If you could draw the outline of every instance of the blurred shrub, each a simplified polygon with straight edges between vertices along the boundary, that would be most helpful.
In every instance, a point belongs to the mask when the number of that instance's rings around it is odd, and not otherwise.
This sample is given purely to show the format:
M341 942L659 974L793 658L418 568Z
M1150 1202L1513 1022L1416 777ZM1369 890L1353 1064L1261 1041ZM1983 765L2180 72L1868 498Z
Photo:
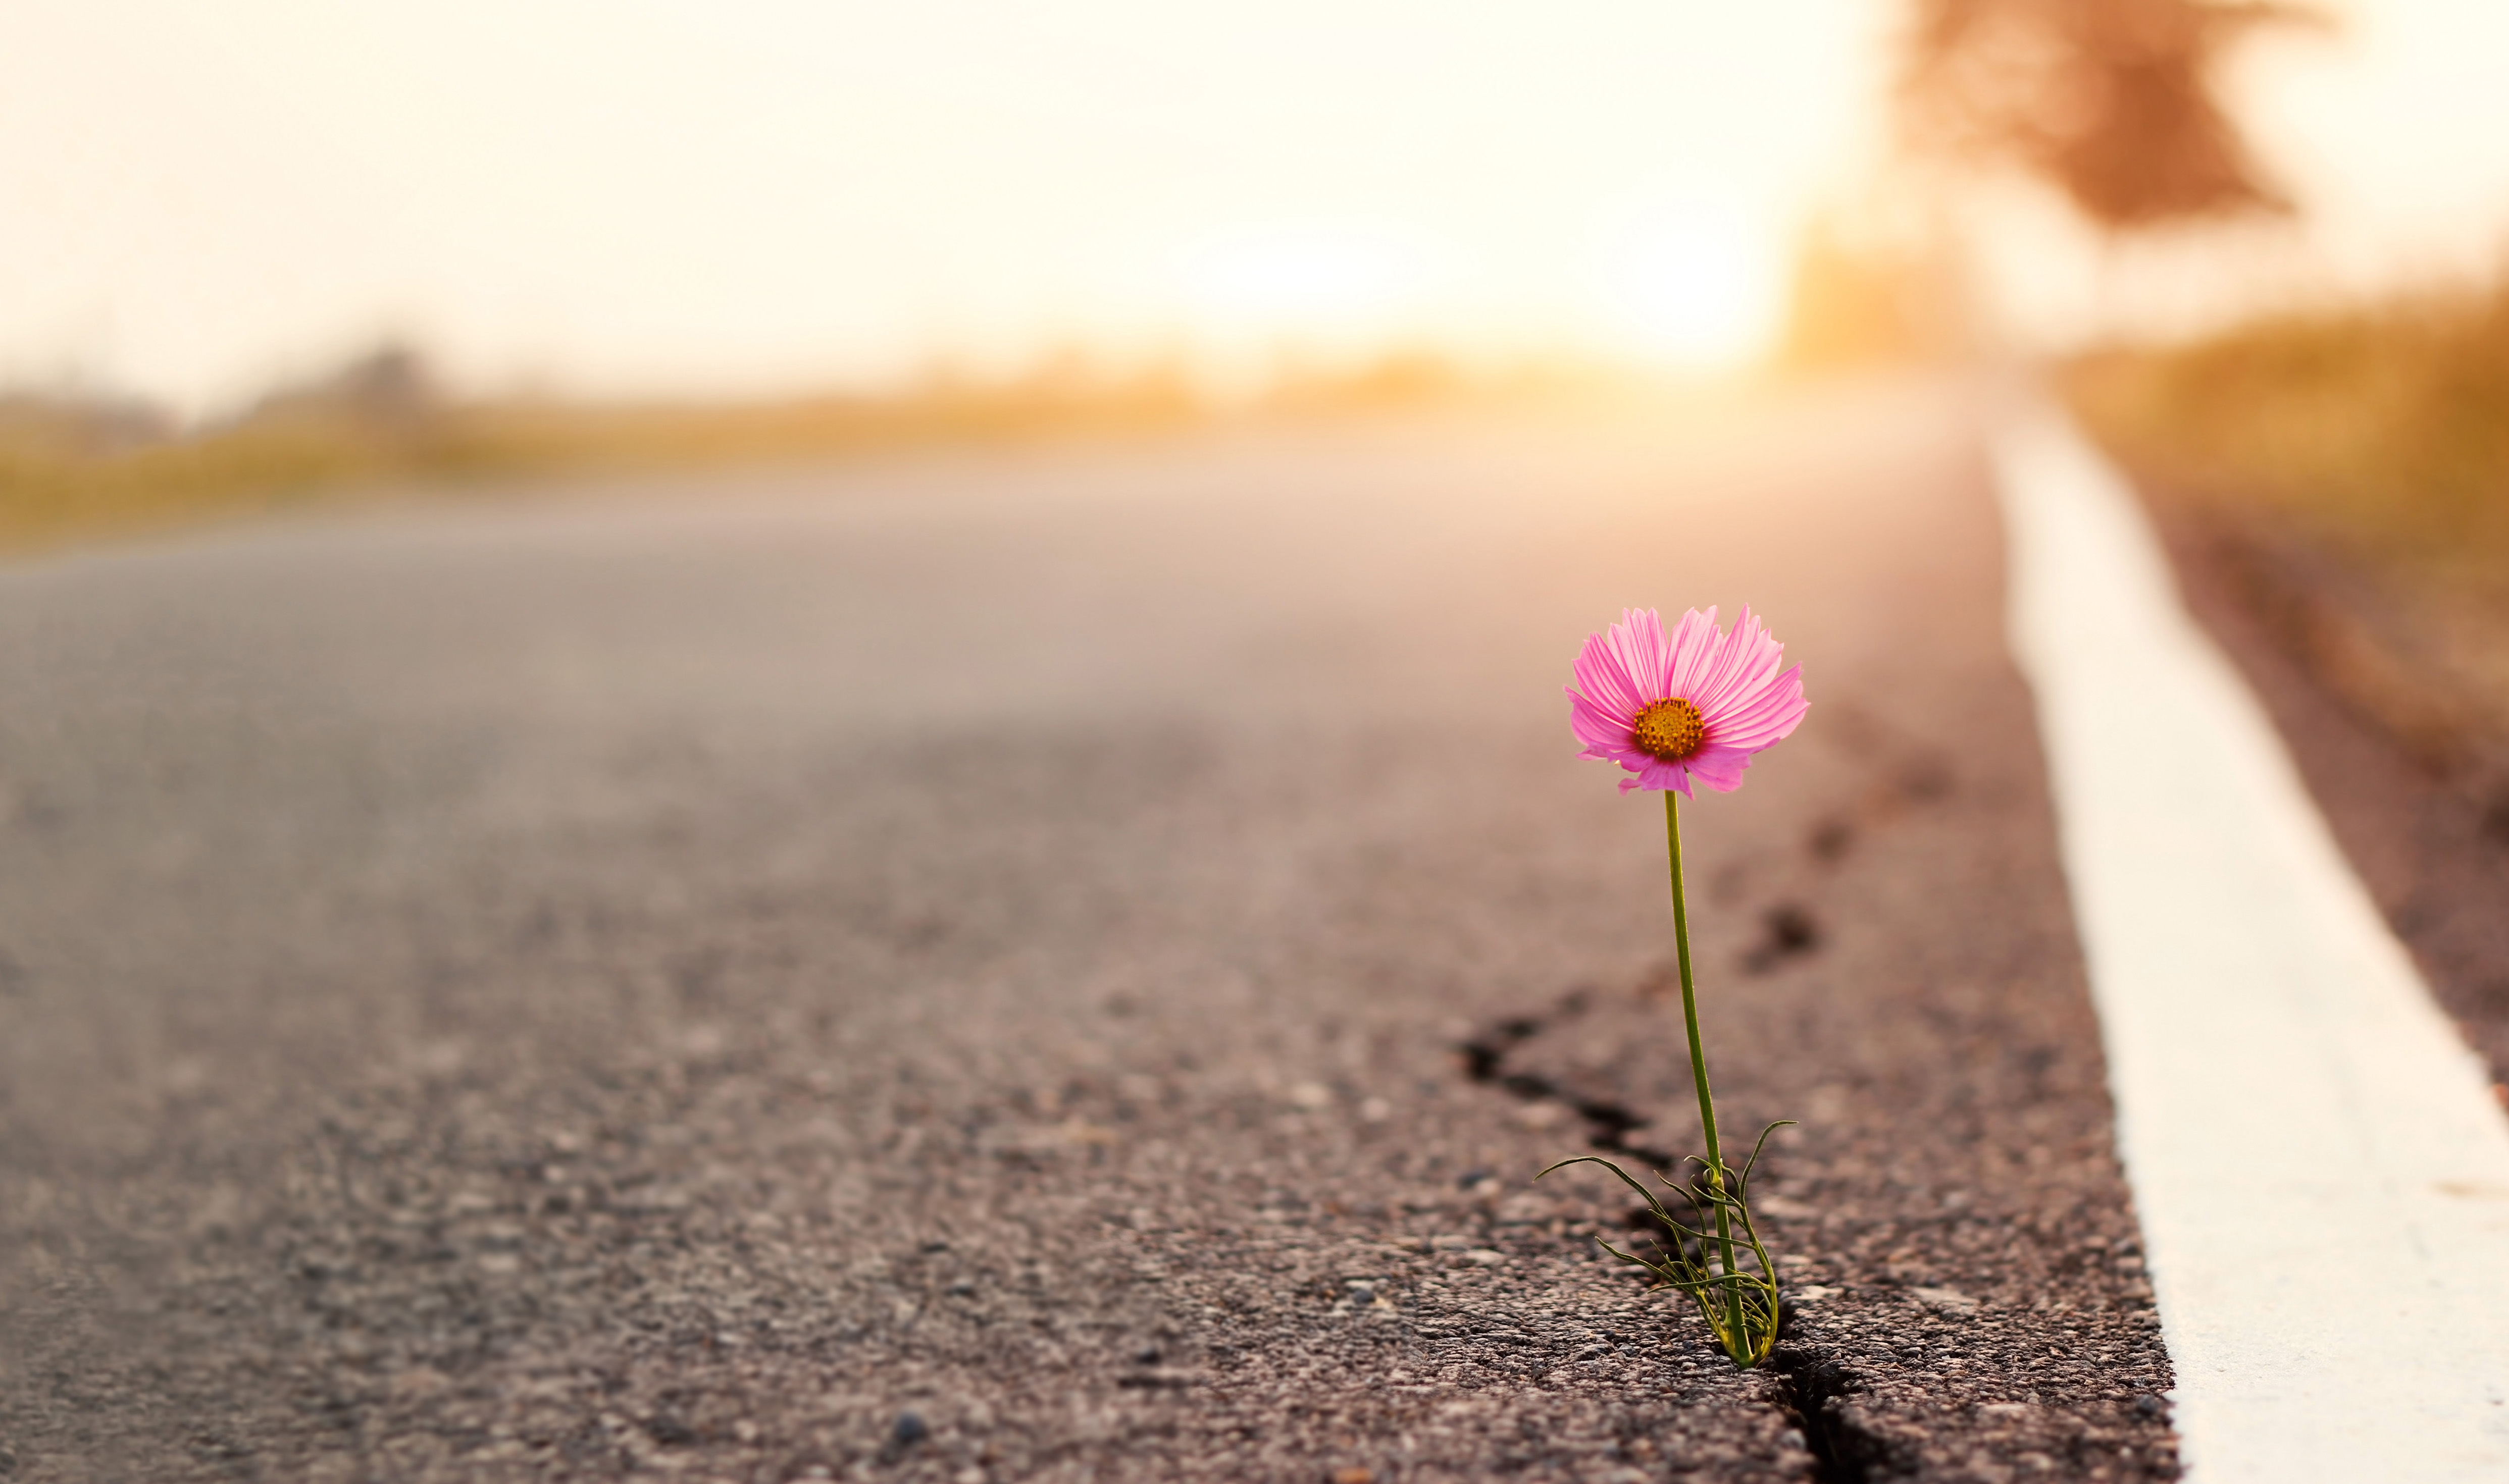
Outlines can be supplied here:
M2487 290L2435 294L2355 310L2271 319L2180 348L2096 354L2073 368L2073 399L2093 428L2138 467L2203 501L2267 505L2322 536L2399 556L2436 558L2451 566L2509 563L2509 283Z
M2139 474L2181 556L2212 575L2331 696L2433 776L2467 780L2480 806L2509 822L2509 286L2261 322L2179 349L2099 354L2073 367L2069 390L2085 423Z

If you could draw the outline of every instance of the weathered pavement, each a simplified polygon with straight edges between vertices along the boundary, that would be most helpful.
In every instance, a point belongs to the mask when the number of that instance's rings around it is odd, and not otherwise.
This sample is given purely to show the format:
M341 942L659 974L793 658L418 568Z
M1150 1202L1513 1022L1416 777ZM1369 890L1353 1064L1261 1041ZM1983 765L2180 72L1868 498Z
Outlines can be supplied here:
M1456 427L982 458L266 528L0 574L0 1470L23 1479L810 1478L2153 1478L2174 1472L2153 1329L2023 689L2003 655L2000 552L1969 401L1945 388L1892 387L1658 426ZM1656 809L1573 757L1560 688L1577 643L1623 605L1749 601L1806 665L1814 712L1736 794L1686 810L1710 1050L1729 1126L1790 1116L1762 1186L1796 1308L1777 1367L1741 1378L1706 1352L1696 1318L1596 1259L1588 1237L1629 1204L1588 1173L1525 1181L1594 1137L1677 1154L1692 1143Z

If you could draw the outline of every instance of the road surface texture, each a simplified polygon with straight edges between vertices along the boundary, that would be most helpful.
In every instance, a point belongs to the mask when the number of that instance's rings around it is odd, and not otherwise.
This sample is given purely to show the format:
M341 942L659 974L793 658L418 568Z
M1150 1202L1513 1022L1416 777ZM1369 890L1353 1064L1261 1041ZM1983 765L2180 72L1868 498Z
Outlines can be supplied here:
M0 589L0 1473L17 1480L1064 1479L2125 1480L2174 1476L2166 1387L2024 689L2004 655L2000 546L1970 394L1906 384L1658 418L1331 431L924 460L852 471L664 480L570 499L422 504L18 566ZM1561 688L1578 643L1625 606L1749 601L1806 666L1813 712L1736 793L1686 811L1708 1042L1729 1129L1787 1116L1761 1185L1793 1309L1776 1363L1743 1376L1707 1350L1698 1318L1595 1253L1631 1202L1592 1169L1528 1179L1598 1141L1633 1166L1695 1147L1656 806L1575 756Z

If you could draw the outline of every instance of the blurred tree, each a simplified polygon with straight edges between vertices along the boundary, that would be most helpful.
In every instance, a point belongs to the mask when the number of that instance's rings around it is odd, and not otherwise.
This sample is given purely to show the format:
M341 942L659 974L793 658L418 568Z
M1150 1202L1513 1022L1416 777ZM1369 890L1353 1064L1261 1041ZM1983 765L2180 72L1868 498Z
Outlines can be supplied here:
M422 352L396 341L387 341L315 380L269 393L256 403L247 416L263 419L294 416L343 418L383 428L407 429L429 422L443 409L444 399L438 379Z
M2274 0L1913 0L1914 15L1898 82L1897 102L1910 144L1960 159L2014 161L2063 192L2091 221L2112 234L2237 211L2288 211L2291 204L2265 176L2215 92L2219 62L2235 43L2263 25L2324 21L2323 12Z

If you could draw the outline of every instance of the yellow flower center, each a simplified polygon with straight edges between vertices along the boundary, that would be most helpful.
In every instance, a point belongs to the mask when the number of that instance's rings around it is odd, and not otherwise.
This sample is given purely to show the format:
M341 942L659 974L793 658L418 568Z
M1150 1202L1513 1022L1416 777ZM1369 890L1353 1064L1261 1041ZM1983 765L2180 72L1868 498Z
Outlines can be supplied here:
M1676 697L1651 703L1640 710L1634 721L1633 741L1639 750L1663 761L1680 761L1698 753L1704 741L1704 723L1699 708L1688 699Z

